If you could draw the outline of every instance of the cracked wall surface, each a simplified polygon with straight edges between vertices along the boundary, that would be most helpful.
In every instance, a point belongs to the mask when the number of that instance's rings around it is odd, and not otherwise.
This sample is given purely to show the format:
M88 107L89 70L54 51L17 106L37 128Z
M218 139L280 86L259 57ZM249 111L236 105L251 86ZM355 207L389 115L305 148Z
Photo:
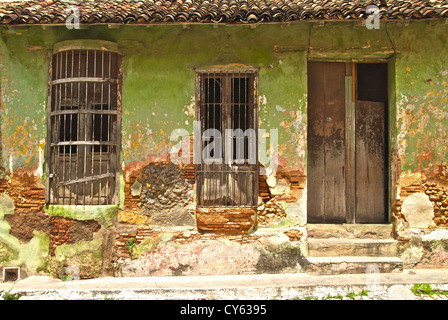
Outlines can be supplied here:
M105 26L91 26L88 33L63 28L43 29L38 26L2 31L0 45L1 86L0 125L0 193L7 195L14 205L14 210L3 215L0 221L0 266L19 264L30 274L45 272L61 276L70 265L77 264L82 278L114 274L205 274L213 269L203 261L212 261L218 252L225 257L217 261L230 268L219 272L237 272L237 264L246 272L284 272L301 269L288 260L301 250L304 241L303 232L306 227L307 184L307 61L389 61L389 80L388 153L390 222L394 224L395 238L400 240L405 249L412 244L413 252L421 252L417 241L411 241L415 235L421 239L433 231L448 227L447 183L448 71L448 26L441 21L407 23L388 23L388 29L371 30L345 22L332 22L322 26L308 23L260 25L256 27L232 26L213 28L206 26L155 26L148 31L147 27L127 26L112 31ZM102 207L45 206L45 164L48 55L57 41L88 38L117 42L123 56L121 185L119 205ZM278 160L276 170L271 170L269 162L260 162L260 169L267 174L259 176L259 198L256 208L236 210L196 210L195 193L195 167L187 157L180 162L172 163L171 147L179 141L169 141L173 129L186 129L192 144L195 115L195 68L227 67L236 65L258 69L258 123L266 142L265 154ZM416 193L427 195L435 217L419 233L411 228L402 207L408 197ZM424 259L444 265L445 246L424 246L428 252ZM270 229L279 236L273 249L267 249L271 240L256 238L257 229ZM244 235L209 235L209 232L236 230ZM278 129L278 149L274 148L274 132L270 129ZM36 259L29 256L33 248L40 248ZM281 265L272 260L277 255L282 256ZM176 253L177 259L167 260L172 253Z

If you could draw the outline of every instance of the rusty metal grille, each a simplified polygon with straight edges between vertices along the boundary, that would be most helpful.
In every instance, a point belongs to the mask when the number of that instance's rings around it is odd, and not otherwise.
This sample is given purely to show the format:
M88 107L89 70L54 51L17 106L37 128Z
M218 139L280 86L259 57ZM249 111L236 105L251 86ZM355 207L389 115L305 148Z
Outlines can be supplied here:
M48 204L81 205L102 205L118 203L119 181L120 128L119 87L121 57L115 52L96 50L65 50L53 54L51 61L48 118L48 139L47 192L46 199Z
M253 207L257 205L258 195L258 149L257 145L258 113L256 94L257 86L257 72L252 71L224 72L217 73L209 72L197 72L197 99L196 120L200 121L201 164L197 163L195 173L198 207ZM235 134L239 128L241 134Z

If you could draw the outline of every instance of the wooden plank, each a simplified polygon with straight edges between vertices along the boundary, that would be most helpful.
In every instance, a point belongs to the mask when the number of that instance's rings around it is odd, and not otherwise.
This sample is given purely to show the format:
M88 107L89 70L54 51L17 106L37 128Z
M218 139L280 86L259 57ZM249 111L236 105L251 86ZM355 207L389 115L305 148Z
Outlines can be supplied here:
M356 184L356 200L355 207L356 221L359 222L363 220L368 220L369 212L368 191L369 193L368 183L369 185L368 176L368 159L367 144L368 142L366 138L367 134L367 126L366 119L367 121L368 104L365 104L360 101L357 101L355 107L355 156L356 178L355 176Z
M325 111L324 128L325 150L325 196L324 219L326 223L342 223L346 221L346 207L345 162L345 63L326 63L326 67L324 75L324 87Z
M385 106L383 102L356 101L356 127L355 131L356 139L356 207L356 222L361 223L384 223L386 218L386 204L385 189L386 185L385 174Z
M345 128L346 148L346 223L355 223L355 153L355 139L354 132L355 134L354 125L355 127L354 103L352 97L353 87L352 76L345 76L345 102L346 124Z
M308 117L307 144L308 148L307 163L307 178L308 182L307 189L307 221L310 223L318 223L323 222L324 202L324 195L325 189L324 184L325 170L324 125L325 104L322 93L323 89L323 79L321 76L324 71L324 64L315 62L308 62Z
M345 63L309 62L308 67L308 161L307 165L308 185L308 222L315 223L332 223L345 222L346 218L345 181L345 70Z

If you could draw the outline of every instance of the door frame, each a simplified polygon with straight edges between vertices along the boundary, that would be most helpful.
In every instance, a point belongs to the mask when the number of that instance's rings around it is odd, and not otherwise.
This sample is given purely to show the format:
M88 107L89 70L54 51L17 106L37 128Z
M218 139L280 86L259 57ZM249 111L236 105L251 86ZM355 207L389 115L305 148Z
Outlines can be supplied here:
M393 196L391 192L396 186L394 182L396 173L393 166L396 166L396 161L390 161L391 147L390 117L392 109L392 98L391 77L394 66L394 60L389 59L345 60L307 59L307 71L309 62L337 62L346 64L345 88L345 140L346 157L345 162L346 168L345 172L346 180L345 186L346 206L346 224L357 224L355 214L355 173L355 104L357 100L356 80L356 63L382 63L386 64L387 98L385 105L384 126L385 130L384 135L385 143L384 158L385 156L384 169L384 201L385 207L384 224L390 223L391 219L391 208L394 201ZM307 120L307 132L309 132L309 124ZM309 106L307 102L307 115ZM307 207L307 220L308 218L308 205ZM373 223L363 223L366 224L375 224Z
M195 177L197 208L256 208L257 204L259 183L258 160L258 74L258 68L236 68L217 68L195 69L196 84L195 101L195 120L201 123L196 143L200 144L201 148L193 150L200 155L200 163L195 163ZM221 119L222 123L226 123L221 130L222 140L222 158L224 162L220 165L210 165L205 167L213 167L212 172L217 170L221 174L225 173L237 176L238 183L244 182L239 177L242 173L253 178L253 192L251 200L246 193L246 204L225 204L221 203L205 204L200 202L202 189L201 175L208 171L203 168L202 149L202 134L204 130L201 112L201 107L202 103L201 99L204 95L203 82L205 78L219 77L224 79L222 93L221 111L222 113ZM231 100L231 79L246 76L249 80L249 86L248 107L250 108L248 122L253 126L255 143L255 164L239 164L233 163L233 158L230 164L226 163L225 150L228 147L226 143L226 129L231 129L231 110L233 103ZM243 171L239 169L245 167L250 170ZM241 195L238 194L239 201ZM236 197L235 192L232 196ZM222 170L225 166L226 170ZM228 197L233 201L232 197ZM234 188L236 183L233 183ZM228 192L226 187L226 193Z

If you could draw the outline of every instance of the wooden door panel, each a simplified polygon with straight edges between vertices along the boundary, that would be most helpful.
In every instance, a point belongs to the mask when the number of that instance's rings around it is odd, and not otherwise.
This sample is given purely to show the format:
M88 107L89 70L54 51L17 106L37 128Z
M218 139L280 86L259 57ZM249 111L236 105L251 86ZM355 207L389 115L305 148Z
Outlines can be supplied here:
M325 149L325 191L326 195L324 217L325 222L336 223L345 222L346 218L345 194L346 190L345 183L345 84L345 63L328 63L324 86L325 90L324 94L326 102L324 125Z
M307 168L308 172L308 222L330 223L345 222L345 145L345 63L337 63L309 62L308 67L308 162Z
M345 107L347 103L353 104L351 99L353 87L346 82L345 76L349 69L345 63L338 63L308 62L308 158L307 165L308 187L308 223L344 223L348 221L356 223L384 223L386 219L386 156L385 114L386 102L356 101L354 109ZM346 148L346 129L348 128L347 134L355 140L353 148ZM353 120L348 121L354 125L346 126L346 116ZM349 159L354 159L354 164L346 166ZM349 178L352 186L347 189ZM384 99L383 95L377 99Z
M385 104L381 102L357 101L355 108L355 167L356 175L355 179L356 187L356 200L355 209L356 215L355 219L357 223L384 223L386 218L385 183Z
M324 209L325 189L325 162L324 123L325 103L321 91L324 86L323 79L321 76L324 72L324 65L310 62L308 65L308 132L307 136L308 142L308 152L307 171L308 181L307 185L308 191L307 203L308 209L308 222L315 223L322 222Z

